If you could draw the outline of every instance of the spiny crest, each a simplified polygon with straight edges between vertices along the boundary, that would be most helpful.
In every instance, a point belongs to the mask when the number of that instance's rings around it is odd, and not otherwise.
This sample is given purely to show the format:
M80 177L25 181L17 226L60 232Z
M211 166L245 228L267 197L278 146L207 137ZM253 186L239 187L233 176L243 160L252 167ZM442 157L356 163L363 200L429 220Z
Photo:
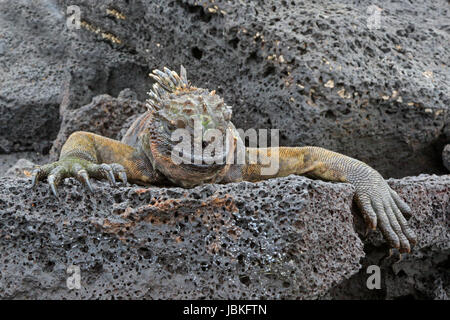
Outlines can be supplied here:
M220 96L216 95L215 90L210 92L208 90L191 86L187 79L185 67L181 66L180 76L175 72L164 67L164 72L155 69L150 76L157 81L153 86L153 90L148 93L150 97L147 101L148 107L155 111L154 115L178 128L194 127L194 121L198 120L205 129L214 128L226 128L231 119L232 111L231 107L225 105L224 101Z
M157 69L153 70L153 74L148 75L156 81L153 85L153 89L148 92L150 99L147 99L147 108L152 109L159 110L161 106L161 100L166 98L169 94L178 90L187 89L191 88L188 82L185 68L181 65L180 72L180 76L174 71L169 70L168 68L164 67L164 72Z

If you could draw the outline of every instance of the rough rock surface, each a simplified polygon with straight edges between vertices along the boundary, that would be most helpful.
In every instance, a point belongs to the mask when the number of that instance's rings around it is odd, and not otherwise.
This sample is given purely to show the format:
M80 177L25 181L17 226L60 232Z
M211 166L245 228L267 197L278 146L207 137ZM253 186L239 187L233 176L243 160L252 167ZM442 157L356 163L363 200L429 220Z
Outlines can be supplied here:
M418 234L419 242L411 255L404 255L402 262L386 257L388 250L378 231L371 231L364 242L367 255L364 259L363 245L355 230L351 201L354 190L351 185L327 183L293 176L256 183L247 182L224 185L206 185L191 189L171 188L110 187L105 183L97 181L95 195L89 195L74 179L66 179L59 201L50 195L45 183L34 191L27 190L28 180L19 178L0 178L0 298L209 298L238 299L269 298L273 299L352 298L429 298L448 299L450 285L448 273L449 252L450 176L424 176L389 181L414 210L409 222ZM377 263L382 269L382 290L367 291L365 266ZM69 291L66 286L67 268L72 264L81 268L82 289ZM356 218L356 230L362 219Z
M103 182L97 183L95 195L88 194L75 180L67 179L59 200L49 195L46 184L33 191L27 190L29 180L25 179L0 178L0 297L5 298L183 298L188 299L207 298L240 299L269 298L307 299L316 298L338 283L356 273L360 266L359 261L364 255L363 246L354 229L351 208L353 188L346 184L331 184L299 177L289 177L255 184L246 182L226 185L207 185L191 189L122 187L113 189ZM66 270L69 265L81 266L82 289L69 291L66 286Z
M444 149L442 154L443 162L444 165L450 173L450 144L448 144Z
M21 159L25 159L39 165L48 162L48 156L40 153L32 152L16 152L18 153L6 154L0 154L0 177L5 176L9 170L16 166L17 162L21 160Z
M444 173L441 156L444 145L450 140L448 83L450 53L448 20L450 11L445 0L416 3L407 1L385 2L350 0L333 3L326 1L214 1L175 0L162 3L155 1L85 1L47 0L36 3L8 0L0 3L0 83L0 145L3 152L22 150L47 151L58 130L60 116L56 112L59 104L61 113L87 105L94 96L101 94L116 96L123 88L131 88L142 102L151 83L146 75L151 69L165 65L175 69L184 63L194 84L216 89L234 109L234 123L243 129L271 127L281 129L281 144L286 145L318 145L356 157L370 164L386 176L397 177L422 173ZM78 5L81 10L82 28L70 31L65 24L68 5ZM368 9L372 4L382 8L380 23L373 29L368 28L374 13Z
M318 145L364 160L387 177L448 172L450 159L444 146L450 142L449 88L449 7L444 0L420 3L348 0L335 3L327 1L217 1L172 0L162 5L157 1L130 1L45 0L37 2L5 0L0 3L0 154L0 178L21 157L40 164L56 158L65 139L74 131L86 130L119 139L132 121L145 108L143 102L152 82L146 75L153 68L186 66L190 80L196 85L217 90L234 109L233 121L239 128L280 128L282 145ZM28 180L19 177L31 164L19 162L0 181L0 298L202 298L364 298L387 299L420 298L449 299L450 176L424 176L389 181L415 210L411 222L421 239L416 249L398 263L396 256L386 258L387 246L377 231L365 237L362 222L351 203L353 188L347 184L330 184L298 177L270 180L266 182L203 186L194 189L121 187L113 189L103 182L96 183L96 195L89 195L74 179L67 180L59 201L49 195L44 184L35 191L27 190ZM366 289L366 266L378 264L382 271L382 290ZM82 267L82 290L66 290L67 267L72 264ZM67 5L79 5L83 28L70 31L66 25ZM367 28L371 4L382 8L379 28Z
M35 2L23 1L0 1L0 153L7 153L15 151L34 151L48 153L52 141L55 137L59 129L59 108L65 71L65 48L69 42L64 40L65 31L64 16L50 1Z
M67 110L64 114L60 130L50 152L50 160L57 160L59 156L60 150L70 134L76 131L90 131L114 139L120 140L136 118L147 110L145 104L136 100L136 94L130 90L127 89L120 92L118 98L114 98L108 95L101 95L94 97L90 104L74 110Z
M371 233L364 240L365 258L361 260L362 267L359 273L344 281L330 291L325 297L336 299L431 299L450 300L450 175L438 176L421 175L417 177L409 177L398 180L391 179L387 182L410 204L414 212L410 222L416 231L419 242L410 255L402 255L401 259L395 254L389 257L383 245L384 241L379 232ZM381 290L367 290L366 283L368 275L366 271L369 265L376 265L380 267L382 277Z
M6 171L5 176L17 177L21 177L24 178L30 175L32 170L37 167L37 165L30 161L26 159L19 159L13 166Z

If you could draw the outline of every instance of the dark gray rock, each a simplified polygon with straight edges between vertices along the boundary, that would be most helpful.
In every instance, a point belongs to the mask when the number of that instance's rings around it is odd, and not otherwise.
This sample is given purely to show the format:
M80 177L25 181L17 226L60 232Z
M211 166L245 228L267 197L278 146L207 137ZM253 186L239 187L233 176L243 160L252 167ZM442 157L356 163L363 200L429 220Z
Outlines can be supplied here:
M226 185L206 185L191 189L122 187L112 188L102 182L97 182L95 195L88 194L74 179L66 179L65 185L60 188L60 198L56 199L48 193L47 184L42 184L34 191L28 190L29 181L25 179L0 178L0 298L57 298L125 298L196 299L201 298L232 299L279 298L296 299L311 299L322 295L333 286L356 273L360 267L359 261L364 255L361 242L354 230L351 209L353 189L349 184L331 184L299 177L288 177L255 184L246 182ZM82 289L69 291L66 286L67 268L70 264L81 267Z
M75 131L89 131L107 137L119 140L137 117L148 110L145 104L136 100L136 94L128 89L121 92L118 98L114 98L108 95L101 95L94 97L91 103L78 109L70 110L66 110L63 114L63 119L60 130L50 152L50 160L57 160L61 149L68 137Z
M65 19L52 1L31 2L24 0L19 1L1 1L0 6L0 35L2 51L0 58L0 153L7 153L15 151L36 151L47 154L59 128L59 114L58 110L65 76L64 54L68 41L64 41L64 27Z
M79 30L69 30L66 25L67 7L72 3L63 4L58 1L46 0L36 3L22 1L3 1L0 5L0 27L4 52L0 57L0 81L2 85L0 91L0 153L6 153L29 150L48 153L52 143L58 132L61 120L60 114L64 114L66 109L75 109L87 104L97 95L104 94L118 95L121 90L131 87L139 91L139 98L144 100L147 75L147 67L142 57L140 65L134 64L135 54L118 50L107 42L89 37Z
M450 243L449 227L450 199L450 176L423 176L388 181L412 207L411 225L418 235L419 241L413 252L398 262L396 255L387 258L388 248L378 231L371 231L364 239L365 255L355 229L352 203L353 187L348 184L333 184L293 176L256 183L247 182L224 185L204 185L192 189L172 188L109 187L105 182L95 182L95 195L88 194L74 179L67 179L60 189L60 198L56 199L48 193L48 185L42 184L34 191L28 190L29 180L0 178L0 298L186 298L190 299L205 298L241 299L266 298L278 299L351 298L363 299L422 298L447 299L449 292L448 262ZM380 265L382 272L382 289L371 291L366 288L366 267L372 264ZM66 286L67 268L70 264L81 267L82 289L69 291ZM356 230L363 220L356 213Z
M410 177L399 180L390 179L389 183L407 202L413 210L413 216L410 220L410 224L416 231L419 241L413 250L411 254L405 254L400 258L397 253L389 257L382 236L377 232L370 232L367 237L363 236L366 255L361 261L362 267L359 273L344 281L330 291L322 298L335 299L431 299L448 300L450 296L450 276L449 272L450 263L450 175L438 176L421 175L417 177ZM366 286L366 282L369 275L366 271L369 265L376 265L381 268L381 290L369 290Z
M35 9L26 2L2 1L0 22L7 35L4 39L6 50L0 61L5 71L0 80L8 85L0 94L2 121L9 128L0 134L0 144L4 151L28 149L41 150L41 142L47 145L56 134L59 122L56 110L60 102L61 113L87 105L94 96L101 94L116 96L125 88L131 88L142 102L151 83L146 74L152 69L164 66L178 69L180 64L185 65L192 82L200 86L216 89L234 109L233 121L240 128L280 128L282 145L318 145L356 157L370 164L386 176L397 177L422 173L444 173L441 157L442 149L449 140L448 62L450 58L448 21L449 9L445 0L412 4L408 1L384 2L377 5L382 8L379 28L368 29L369 14L367 10L374 2L350 0L333 3L326 1L307 2L271 1L260 2L222 1L200 5L195 0L168 1L163 4L153 1L84 1L46 0ZM80 30L67 30L64 16L68 5L80 6L83 26ZM31 82L41 76L48 80Z
M449 172L450 172L450 144L448 144L444 149L442 154L442 158L444 166L446 167Z
M52 146L51 159L55 159L65 139L73 131L86 130L119 139L144 106L142 102L151 84L147 74L151 69L166 66L176 70L183 63L193 84L217 90L234 109L233 122L240 128L281 128L281 145L318 145L364 160L386 176L395 177L425 173L443 173L447 162L445 145L450 142L449 107L449 8L444 0L412 4L407 1L377 4L382 8L379 29L368 29L368 8L374 1L299 2L271 1L260 2L224 1L200 5L194 0L168 1L162 5L156 1L86 1L47 0L36 2L7 0L0 2L0 154L28 150L47 154ZM274 179L264 183L202 186L191 190L155 188L145 191L136 187L112 189L103 183L97 183L97 195L86 195L77 182L69 179L59 201L48 195L45 184L36 191L28 191L26 179L0 178L0 296L4 298L122 297L173 298L380 298L425 298L448 299L448 287L449 176L426 176L390 181L414 208L412 223L422 242L401 263L385 257L387 246L377 231L364 238L365 259L349 213L353 189L348 185L329 184L300 178ZM367 291L365 268L373 263L383 268L383 290ZM83 290L68 292L66 268L72 264L81 266ZM67 5L79 5L84 26L79 30L69 30L66 25ZM24 155L20 154L0 155L0 175Z
M16 177L20 177L24 178L30 176L33 169L36 168L36 164L26 159L19 159L12 167L7 170L5 176Z
M23 159L31 162L35 164L41 164L49 162L48 156L42 155L41 153L31 152L16 152L18 153L4 154L0 154L0 177L7 175L7 172L11 170L16 165L19 160Z

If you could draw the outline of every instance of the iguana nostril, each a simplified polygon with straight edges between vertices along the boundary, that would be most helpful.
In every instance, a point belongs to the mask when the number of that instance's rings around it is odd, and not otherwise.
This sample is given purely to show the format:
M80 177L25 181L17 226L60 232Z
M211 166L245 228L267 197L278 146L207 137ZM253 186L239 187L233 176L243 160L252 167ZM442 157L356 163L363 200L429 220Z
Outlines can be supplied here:
M185 122L179 119L176 121L176 127L179 128L185 128Z

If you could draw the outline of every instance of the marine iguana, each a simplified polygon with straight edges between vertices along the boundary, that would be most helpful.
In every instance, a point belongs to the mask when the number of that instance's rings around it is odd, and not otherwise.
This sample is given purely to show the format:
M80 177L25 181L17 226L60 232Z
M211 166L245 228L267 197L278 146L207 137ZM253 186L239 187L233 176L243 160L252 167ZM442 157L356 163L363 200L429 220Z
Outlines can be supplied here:
M403 214L411 214L410 208L386 182L378 172L363 162L344 155L315 146L253 148L245 146L231 120L232 108L215 92L193 86L187 79L186 71L182 65L180 75L164 67L164 71L154 70L150 76L156 80L147 100L148 111L140 116L131 126L121 141L115 140L88 132L79 131L72 133L63 146L58 161L44 165L34 170L32 174L32 187L36 186L40 180L47 178L51 191L57 196L57 187L65 177L75 177L93 192L89 177L100 179L108 179L112 185L116 185L116 178L126 184L128 180L138 184L153 185L168 183L187 188L206 183L224 183L244 181L256 181L293 174L302 175L325 180L351 183L356 188L355 199L369 228L375 229L377 225L392 248L397 248L402 252L410 252L411 248L416 242L416 236L409 226ZM217 138L223 147L214 149L209 160L201 154L190 154L189 161L181 161L173 151L179 143L173 139L173 134L179 130L184 130L191 139L189 146L200 143L205 149L214 142L204 138L210 129L223 134ZM278 162L277 170L268 174L265 170L275 157ZM233 161L239 153L245 158L241 164ZM200 128L200 141L197 134Z

